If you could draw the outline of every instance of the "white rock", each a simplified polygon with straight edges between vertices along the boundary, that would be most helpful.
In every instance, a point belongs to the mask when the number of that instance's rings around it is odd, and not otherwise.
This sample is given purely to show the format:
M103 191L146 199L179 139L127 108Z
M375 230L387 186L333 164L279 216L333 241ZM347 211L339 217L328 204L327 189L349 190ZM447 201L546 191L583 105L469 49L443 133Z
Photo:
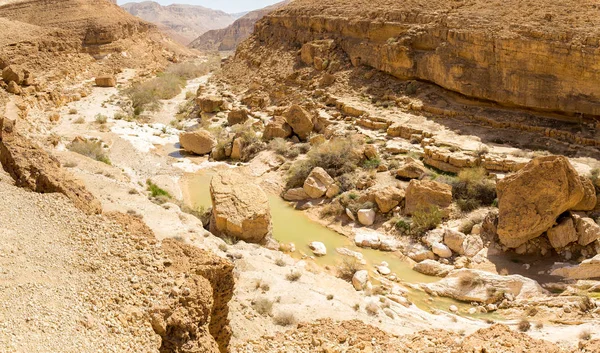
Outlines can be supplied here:
M471 315L473 315L477 313L477 309L473 307L471 308L469 308L468 313Z
M367 270L360 270L354 273L352 280L352 283L355 289L358 291L365 289L365 288L369 282L369 275Z
M385 276L390 274L391 272L391 271L388 267L384 266L377 266L377 271L381 274Z
M353 221L356 221L356 219L354 215L350 209L348 208L346 208L345 213L346 211L346 215Z
M313 252L316 256L325 256L327 253L326 246L321 242L311 242L308 246Z
M353 257L362 262L364 261L364 258L362 253L350 250L351 249L343 248L336 248L336 252L337 252L341 255L352 257Z
M366 226L370 226L374 224L376 213L374 210L370 209L362 209L357 212L359 222L364 225Z
M458 310L457 306L453 305L452 305L449 307L449 311L455 313L459 312L458 311Z
M356 245L360 247L366 247L374 249L378 249L380 246L380 238L378 233L371 231L357 230L355 234L355 238L354 240Z
M433 253L443 258L448 258L452 256L452 251L445 245L441 243L436 243L432 244L432 249Z

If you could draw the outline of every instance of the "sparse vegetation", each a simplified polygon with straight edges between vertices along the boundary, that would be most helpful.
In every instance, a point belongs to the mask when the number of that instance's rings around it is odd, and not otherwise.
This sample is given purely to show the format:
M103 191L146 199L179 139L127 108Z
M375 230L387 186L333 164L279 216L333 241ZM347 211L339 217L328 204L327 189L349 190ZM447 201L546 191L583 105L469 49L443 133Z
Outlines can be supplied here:
M271 315L273 306L273 301L265 297L261 297L257 299L252 303L252 308L257 311L260 315L267 316Z
M106 153L101 141L85 140L75 140L66 147L71 151L104 163L110 165L112 165L109 158Z
M286 189L300 187L311 172L313 168L320 167L326 170L330 176L335 177L354 171L359 163L361 158L353 152L353 143L350 139L338 138L315 147L307 153L307 158L295 162L290 168L286 185Z
M398 219L394 219L393 222L395 229L401 234L406 235L411 234L412 226L412 224L411 220L404 218L400 218Z
M296 323L296 319L294 314L292 312L288 311L281 311L275 315L273 319L275 324L281 326L288 326L292 325Z
M285 259L284 261L283 258L278 258L275 260L275 264L280 267L285 267L286 265Z
M531 327L531 323L528 320L524 319L518 323L518 327L519 331L524 332L525 332L529 331Z
M147 181L147 189L150 193L151 197L157 198L158 197L162 197L171 198L171 195L165 190L161 188L157 185L153 183L149 178Z
M286 279L291 282L295 282L299 280L302 276L302 273L296 270L292 270L286 275Z
M584 329L584 330L580 332L579 336L580 340L584 340L587 341L591 339L592 335L591 331L588 329Z
M478 168L464 169L458 174L457 178L451 181L453 197L456 201L458 207L464 212L468 212L483 206L491 206L496 198L496 190L495 183L487 177L485 168L477 167Z
M341 264L338 267L338 277L351 283L353 277L355 273L363 268L359 261L355 257L345 256L342 260Z
M72 115L77 114L78 111L76 110L78 109L72 108L70 109L69 110L69 114Z
M74 119L74 124L83 124L85 123L85 119L82 117L78 117L75 121Z
M102 114L97 114L95 117L95 122L101 125L103 125L107 123L108 117Z
M363 162L361 166L365 169L371 170L369 169L377 169L381 164L381 160L378 158L374 158L372 159L368 159Z
M326 298L328 299L326 300L333 300L334 296L333 294L328 294Z
M374 316L376 316L379 310L379 306L377 303L373 302L369 302L366 306L365 309L368 314Z
M436 206L432 206L427 208L419 210L413 213L412 218L412 228L413 233L418 234L434 229L442 223L443 215L442 211Z
M157 110L160 104L158 100L165 99L170 99L179 94L182 88L185 84L185 79L172 73L168 73L164 74L161 74L156 77L143 82L132 85L132 86L124 91L124 94L130 99L132 106L134 115L138 116L145 111L150 111Z

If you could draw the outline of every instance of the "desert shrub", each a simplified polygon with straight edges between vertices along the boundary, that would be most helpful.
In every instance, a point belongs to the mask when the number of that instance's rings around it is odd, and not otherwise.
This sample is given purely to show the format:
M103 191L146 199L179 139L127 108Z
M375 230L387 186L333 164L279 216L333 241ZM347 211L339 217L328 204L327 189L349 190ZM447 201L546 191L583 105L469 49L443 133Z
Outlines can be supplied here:
M286 279L291 282L295 282L299 280L301 278L302 274L302 273L296 270L292 270L286 275Z
M464 276L460 278L459 283L459 287L464 289L465 288L472 288L480 286L484 284L483 279L477 276ZM488 295L494 294L492 293L488 293Z
M519 331L524 332L525 332L529 331L531 327L531 323L527 320L523 319L518 323L518 327Z
M267 316L271 314L272 312L273 305L273 301L265 297L263 297L256 299L252 304L252 308L257 311L260 315Z
M373 302L369 302L366 306L365 309L369 315L376 316L379 310L379 306L377 303Z
M71 115L77 114L78 110L77 112L77 109L73 108L70 108L68 113Z
M296 323L296 319L294 314L292 312L286 311L281 311L275 315L273 319L275 324L281 326L288 326L292 325Z
M356 303L353 307L353 308L355 311L359 311L360 309L360 304Z
M286 185L286 189L300 187L311 172L313 168L320 167L326 170L331 177L335 178L355 170L360 161L360 157L353 152L353 142L349 139L340 139L331 140L312 149L307 154L307 158L295 162L290 168Z
M460 172L457 178L451 181L453 196L457 203L457 206L463 211L468 212L483 206L491 206L496 198L496 187L494 182L487 178L486 172L484 168L476 167L478 168L465 169Z
M83 124L85 123L85 119L82 117L77 118L74 122L74 124Z
M277 154L285 156L287 152L289 149L286 140L282 138L276 138L270 141L268 146L270 150L272 150Z
M406 235L411 234L412 226L412 222L408 219L404 218L400 218L398 219L394 219L393 222L395 229L401 234L402 234Z
M362 264L354 257L344 256L340 264L337 269L338 277L346 281L351 282L353 277L355 273L363 268Z
M338 202L336 201L332 201L332 202L323 206L321 210L320 211L320 215L322 218L331 217L335 217L339 216L343 214L345 210L343 206Z
M206 64L190 62L181 63L173 64L167 67L166 73L186 79L192 79L204 75L208 74L210 70Z
M108 117L102 114L97 114L95 117L95 122L102 125L107 123Z
M333 300L334 296L333 294L328 294L326 298L328 299L326 300Z
M105 150L102 145L102 141L82 140L76 140L68 145L67 148L71 151L85 156L104 163L110 165L111 163L109 158Z
M228 250L228 245L225 243L220 243L218 247L220 251L227 252Z
M416 233L422 233L434 229L442 223L443 215L442 211L436 206L431 206L426 208L420 209L414 212L412 216L412 225L411 229Z
M171 99L181 92L181 90L185 85L185 79L177 75L170 73L163 73L154 78L133 85L124 91L124 94L130 99L135 116L140 115L144 110L152 111L158 109L159 105L160 105L159 100L164 99Z
M372 159L368 159L363 162L361 166L365 169L371 170L369 169L377 169L381 164L381 160L378 158L374 158Z
M147 191L149 191L152 197L165 197L170 198L171 196L167 191L161 188L157 185L153 183L149 178L146 183L147 183Z
M588 329L584 329L584 330L580 332L579 337L581 340L585 340L587 341L591 339L592 335L591 331Z
M284 259L282 258L278 258L275 260L275 264L280 267L285 267L286 265L286 263Z

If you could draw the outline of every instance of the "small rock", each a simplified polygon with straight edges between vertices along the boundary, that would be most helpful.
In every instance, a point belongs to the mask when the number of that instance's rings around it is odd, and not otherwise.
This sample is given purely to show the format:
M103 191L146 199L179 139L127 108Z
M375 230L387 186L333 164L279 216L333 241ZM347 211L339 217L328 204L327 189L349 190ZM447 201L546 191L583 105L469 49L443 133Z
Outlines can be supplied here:
M316 256L324 256L327 254L327 250L325 245L321 242L311 242L308 246Z
M452 256L452 251L445 245L441 243L434 243L432 246L432 251L437 255L443 258L448 258Z
M368 283L369 275L367 270L360 270L354 273L352 280L352 284L357 291L364 290Z
M357 212L359 222L364 225L366 226L370 226L374 224L376 213L374 210L370 209L362 209Z

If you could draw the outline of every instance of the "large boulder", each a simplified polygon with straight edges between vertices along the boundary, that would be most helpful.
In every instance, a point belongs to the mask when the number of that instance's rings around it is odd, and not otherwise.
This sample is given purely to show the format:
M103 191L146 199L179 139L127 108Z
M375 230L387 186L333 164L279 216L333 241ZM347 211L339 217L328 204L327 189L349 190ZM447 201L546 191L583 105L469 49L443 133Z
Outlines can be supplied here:
M228 119L228 125L232 126L237 124L241 124L245 123L248 119L249 117L248 110L243 108L241 109L237 109L231 110L228 114L227 121Z
M305 110L301 107L297 105L293 105L283 113L287 123L291 126L293 131L301 140L306 141L313 130L314 126L311 115Z
M323 168L319 167L315 167L311 172L307 178L304 183L303 188L307 195L311 198L319 198L325 195L330 186L334 184L334 180Z
M575 216L575 223L577 235L577 240L580 246L586 246L592 243L600 238L600 226L593 219L585 217L581 217Z
M212 215L210 225L210 230L213 234L233 237L248 242L259 243L271 232L271 219L269 203L266 193L255 183L249 182L248 177L228 170L218 172L212 179L210 185L210 191L212 203Z
M181 147L187 151L200 155L202 155L210 153L217 143L217 141L210 132L206 130L201 129L196 131L188 132L184 132L179 135L179 139Z
M584 190L584 196L580 202L570 209L576 211L589 211L594 210L598 201L597 199L596 192L593 182L588 177L580 176Z
M398 169L396 173L399 178L404 179L418 179L422 177L427 171L426 167L420 162L414 160L410 158L408 158L405 164Z
M279 116L275 116L271 121L269 121L265 127L263 134L263 139L270 140L276 138L289 138L292 134L292 129L283 117Z
M116 80L114 76L107 75L105 76L100 76L95 78L95 82L96 86L101 87L115 87L116 85Z
M453 270L443 279L434 283L422 284L422 288L428 293L451 298L466 302L494 303L501 299L506 293L517 299L528 299L547 295L547 291L542 288L536 281L519 275L515 275L503 276L480 270L467 269Z
M352 279L352 283L355 289L358 291L365 289L369 280L369 274L367 270L360 270L355 272Z
M441 209L447 208L452 202L452 188L450 185L434 181L424 180L421 181L412 179L410 182L406 190L405 204L406 202L405 212L410 215L417 211L430 209L432 207L437 207Z
M511 248L516 248L528 241L539 236L553 226L558 216L564 212L578 205L584 197L584 188L579 176L566 157L560 156L549 156L534 159L518 172L499 181L497 185L499 212L497 232L502 243Z
M442 264L434 260L427 259L415 264L413 270L426 275L440 277L444 277L455 268L451 265Z
M201 110L202 112L209 113L213 113L218 112L223 108L224 101L221 97L213 96L203 96L196 98L196 102Z
M379 209L383 213L388 213L397 206L404 200L405 195L405 191L396 187L392 186L386 187L375 190L374 195L375 201Z
M283 195L284 200L289 201L302 201L310 198L303 188L294 188L286 191Z
M571 279L589 279L600 278L600 253L593 258L582 261L580 264L573 266L566 266L555 269L551 272L551 275L564 277Z
M369 226L373 225L375 221L376 213L373 209L362 209L357 211L357 217L359 221L362 225Z
M562 248L573 242L577 241L578 238L573 220L571 217L567 217L558 224L547 231L547 235L550 242L553 248L557 249Z

